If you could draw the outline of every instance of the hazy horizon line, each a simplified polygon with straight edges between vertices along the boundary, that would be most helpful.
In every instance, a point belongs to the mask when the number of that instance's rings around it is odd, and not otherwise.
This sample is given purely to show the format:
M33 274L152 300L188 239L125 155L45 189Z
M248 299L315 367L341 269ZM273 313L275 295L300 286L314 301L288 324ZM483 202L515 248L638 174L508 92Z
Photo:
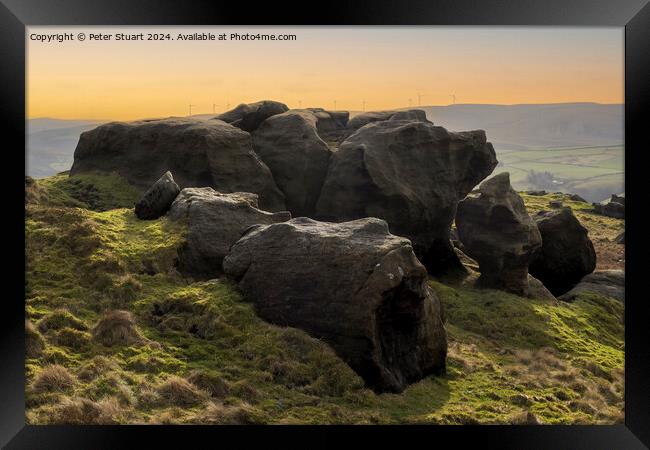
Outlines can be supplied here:
M370 109L366 111L359 109L332 109L319 106L308 106L288 109L298 109L321 108L328 111L370 112L377 111L384 111L406 109L416 109L442 107L475 106L524 106L569 105L585 105L616 106L624 106L625 103L604 103L589 101L568 101L570 102L532 103L468 103L444 104L438 105L434 104L418 106L407 106L384 109ZM26 120L54 120L77 121L118 121L127 119L108 119L104 118L100 119L86 118L65 118L50 116L38 116L36 117L26 117ZM222 111L192 114L191 116L185 115L157 116L160 117L190 117L210 115L218 115L235 108ZM127 121L133 121L149 119L155 116L149 116L138 119L130 119ZM242 103L232 104L236 107Z

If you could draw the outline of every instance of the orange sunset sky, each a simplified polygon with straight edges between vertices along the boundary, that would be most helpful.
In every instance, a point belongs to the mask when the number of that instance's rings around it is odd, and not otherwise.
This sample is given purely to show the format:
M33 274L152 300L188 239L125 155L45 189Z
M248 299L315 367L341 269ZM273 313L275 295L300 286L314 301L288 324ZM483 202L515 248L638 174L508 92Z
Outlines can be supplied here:
M71 119L126 120L187 114L191 103L193 114L219 113L240 103L266 99L280 100L292 107L318 107L355 110L373 110L396 108L418 105L418 93L423 105L450 105L455 94L456 103L478 103L501 104L579 102L622 103L624 98L624 28L467 27L250 27L28 27L27 32L27 114L29 118L44 117ZM82 41L47 43L30 40L30 34L66 33L169 33L174 37L179 33L261 33L296 34L296 40L268 42L237 41Z

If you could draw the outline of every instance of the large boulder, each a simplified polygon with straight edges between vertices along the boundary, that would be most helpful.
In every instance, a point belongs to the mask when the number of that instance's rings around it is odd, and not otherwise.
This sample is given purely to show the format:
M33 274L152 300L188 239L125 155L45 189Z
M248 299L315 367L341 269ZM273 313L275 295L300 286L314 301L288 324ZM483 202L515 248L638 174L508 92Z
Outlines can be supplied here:
M409 238L412 242L416 254L433 275L437 275L461 265L450 243L449 235L458 202L477 184L492 172L497 163L494 150L482 130L454 133L427 122L396 120L368 124L346 139L332 156L328 173L316 209L316 219L339 222L366 217L377 217L387 221L392 233Z
M293 110L268 118L253 134L253 144L255 151L270 169L278 186L284 195L287 208L294 217L313 215L315 208L328 168L330 157L332 152L326 143L320 138L316 127L318 119L314 114L308 111L298 111Z
M416 109L410 109L412 110L392 111L377 111L365 112L357 115L350 119L347 125L348 130L356 130L370 123L389 120L404 120L428 122L425 111Z
M183 273L199 279L206 279L221 275L223 258L227 255L231 247L250 226L257 224L270 224L291 219L290 213L286 212L271 213L258 209L257 195L243 192L224 194L208 188L187 188L182 190L173 203L168 215L171 220L177 221L182 220L186 222L188 228L185 241L179 251L179 270Z
M508 173L504 172L495 176L481 184L477 193L470 195L459 204L456 216L456 225L463 250L469 256L478 261L481 274L478 280L478 286L503 290L524 296L532 296L528 278L528 267L535 251L540 247L542 242L539 230L533 219L528 215L523 200L511 187Z
M588 230L582 226L569 207L553 211L541 211L534 217L542 237L542 246L535 254L530 264L529 269L530 274L539 279L556 296L563 294L572 288L586 275L594 271L596 264L596 255L594 247L588 236Z
M240 104L234 109L216 116L215 119L224 121L244 131L251 132L258 128L261 123L268 118L274 115L286 112L289 108L284 104L276 101L265 100L249 104Z
M237 281L246 298L253 302L259 315L270 322L283 326L297 327L326 342L376 391L402 391L407 385L431 373L439 373L444 370L447 347L440 302L427 283L427 271L414 256L409 240L389 234L387 223L374 217L339 224L319 222L306 218L297 218L284 223L252 227L233 247L224 261L224 271Z
M625 194L612 194L610 199L600 203L593 203L594 210L596 213L610 217L624 219L625 217Z
M221 192L251 192L259 195L261 208L277 211L286 209L283 196L275 184L271 172L253 151L251 138L249 134L219 120L208 120L177 118L166 119L108 123L81 134L74 156L74 161L70 174L93 171L116 172L124 177L128 182L144 191L157 180L160 173L171 171L179 187L213 187Z
M588 293L597 294L612 298L625 303L625 274L623 270L597 270L590 274L585 276L576 286L566 293L559 297L561 300L570 301L574 300L580 293Z
M169 209L172 203L180 192L180 188L175 182L171 173L168 171L150 187L139 201L135 204L135 213L138 218L146 220L151 220L156 219L164 215Z

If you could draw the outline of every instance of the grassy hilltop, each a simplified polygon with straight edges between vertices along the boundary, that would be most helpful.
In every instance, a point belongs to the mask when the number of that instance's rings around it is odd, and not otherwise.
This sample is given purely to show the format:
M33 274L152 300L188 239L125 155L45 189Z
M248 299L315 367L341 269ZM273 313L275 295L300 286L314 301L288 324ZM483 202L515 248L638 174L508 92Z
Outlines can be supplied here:
M376 394L364 387L361 379L322 342L297 329L276 327L256 317L251 304L243 301L234 285L224 279L196 282L182 278L173 270L176 249L183 239L184 226L163 219L140 222L131 209L139 194L114 175L58 175L35 181L26 191L26 216L27 422L34 424L61 423L201 423L205 424L290 423L434 423L453 424L482 423L614 423L623 422L624 306L615 300L585 293L572 303L529 300L497 291L481 291L430 282L444 304L449 343L448 369L446 376L432 376L410 386L401 394ZM588 204L572 201L558 194L543 196L522 195L531 213L559 198L572 207L594 241L601 267L622 267L623 247L612 240L623 228L623 221L590 214ZM131 317L105 313L115 309L130 311ZM129 345L110 345L116 340L127 340Z

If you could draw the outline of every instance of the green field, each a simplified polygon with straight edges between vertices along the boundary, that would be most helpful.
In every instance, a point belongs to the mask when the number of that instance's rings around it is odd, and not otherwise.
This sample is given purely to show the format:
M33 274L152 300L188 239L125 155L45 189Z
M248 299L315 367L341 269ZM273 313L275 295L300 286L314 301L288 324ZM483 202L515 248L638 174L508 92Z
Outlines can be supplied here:
M510 151L497 149L497 156L500 163L495 170L495 174L506 171L511 173L511 182L515 188L520 190L533 189L544 189L550 191L559 191L579 194L589 201L600 201L607 198L610 194L624 192L624 146L600 146L598 147L582 147L554 148ZM541 174L545 172L551 173L552 177L541 177L542 181L536 180L530 175L534 172Z

